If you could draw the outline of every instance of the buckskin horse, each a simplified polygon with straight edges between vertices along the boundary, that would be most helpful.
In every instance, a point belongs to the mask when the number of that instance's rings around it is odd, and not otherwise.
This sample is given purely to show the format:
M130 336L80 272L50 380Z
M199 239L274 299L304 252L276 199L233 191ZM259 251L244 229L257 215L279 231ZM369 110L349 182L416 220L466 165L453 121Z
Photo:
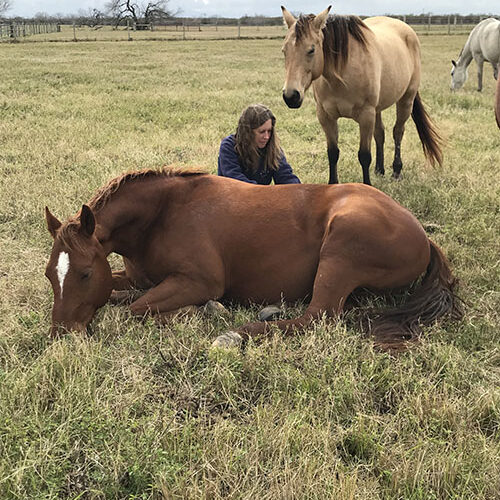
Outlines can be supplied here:
M299 108L303 102L305 91L312 86L316 103L317 116L326 136L330 174L329 183L338 183L337 166L339 157L338 138L338 118L343 117L354 119L359 125L360 137L358 157L363 173L363 182L370 185L371 143L374 135L376 146L375 173L384 174L384 151L385 133L381 113L396 102L396 120L393 130L395 149L393 164L393 177L399 179L402 167L400 148L406 122L411 115L416 126L427 161L432 164L442 164L441 139L424 107L418 91L421 69L419 40L413 29L401 21L381 16L362 20L356 16L329 16L330 6L318 15L302 15L297 19L282 5L283 17L289 28L284 41L283 50L285 58L285 80L282 97L290 108Z
M125 174L109 182L73 217L62 224L46 207L46 222L54 243L45 272L53 287L52 335L69 330L85 330L98 308L107 302L113 290L144 289L145 293L129 305L132 313L139 316L151 314L162 320L183 307L201 305L210 300L223 298L242 303L274 303L308 298L310 302L304 313L296 319L249 323L216 338L216 345L231 344L270 332L274 326L288 334L303 329L321 315L336 316L342 312L347 297L359 286L382 290L406 286L424 275L404 306L379 317L372 329L379 344L398 346L414 334L418 322L429 323L444 315L457 317L458 305L454 291L455 281L441 251L428 237L415 217L391 198L374 188L362 184L257 186L200 172L164 168ZM112 251L123 256L125 270L113 272L106 258Z

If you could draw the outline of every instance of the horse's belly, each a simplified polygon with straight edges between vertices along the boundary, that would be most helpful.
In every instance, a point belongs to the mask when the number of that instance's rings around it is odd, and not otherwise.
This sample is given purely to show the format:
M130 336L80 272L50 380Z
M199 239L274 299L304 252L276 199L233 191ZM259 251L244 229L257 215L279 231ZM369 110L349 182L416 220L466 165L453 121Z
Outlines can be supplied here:
M235 273L233 272L224 297L244 303L252 302L261 303L274 303L282 301L293 302L297 300L306 299L311 296L317 265L317 260L311 261L307 259L291 260L283 258L280 262L275 262L273 268L268 265L263 266L255 265L239 269Z

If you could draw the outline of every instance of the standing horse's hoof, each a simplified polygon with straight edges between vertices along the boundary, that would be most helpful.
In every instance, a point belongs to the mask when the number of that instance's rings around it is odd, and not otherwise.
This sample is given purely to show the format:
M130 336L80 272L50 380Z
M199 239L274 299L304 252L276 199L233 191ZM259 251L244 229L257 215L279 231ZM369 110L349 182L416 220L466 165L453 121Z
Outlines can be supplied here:
M279 318L282 312L280 308L276 306L272 305L266 307L260 311L258 317L259 321L271 321L275 320Z
M212 344L212 348L220 348L227 349L235 347L239 347L243 344L243 339L241 335L234 331L227 331L221 335L216 338Z
M392 177L394 180L398 181L402 180L402 175L399 171L399 173L395 172L393 172Z

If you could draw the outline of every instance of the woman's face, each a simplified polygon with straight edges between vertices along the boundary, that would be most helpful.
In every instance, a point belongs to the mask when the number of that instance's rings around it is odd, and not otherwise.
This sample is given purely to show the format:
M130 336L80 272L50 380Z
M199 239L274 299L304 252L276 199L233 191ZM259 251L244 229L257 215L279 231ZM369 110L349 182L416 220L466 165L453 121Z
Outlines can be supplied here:
M272 121L273 120L269 119L257 128L253 129L255 145L260 149L265 147L270 139L273 127L272 125Z

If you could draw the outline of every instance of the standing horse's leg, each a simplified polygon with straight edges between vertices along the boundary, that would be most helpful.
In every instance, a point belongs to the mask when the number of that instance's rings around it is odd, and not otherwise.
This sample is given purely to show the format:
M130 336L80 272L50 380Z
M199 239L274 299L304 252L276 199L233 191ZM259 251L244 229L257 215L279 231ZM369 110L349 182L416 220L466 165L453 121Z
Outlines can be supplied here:
M406 93L396 104L396 121L393 130L394 148L393 173L392 177L396 179L400 178L402 168L401 151L401 144L405 128L405 124L411 114L415 95L413 92L410 97Z
M376 113L375 130L374 136L376 145L376 159L375 172L378 174L383 175L385 174L384 161L384 151L385 135L385 131L384 126L382 120L381 112Z
M497 80L498 78L498 66L494 63L490 63L492 64L493 72L494 79Z
M371 145L375 124L375 111L372 107L364 110L359 114L357 119L360 131L360 145L358 153L358 159L362 167L363 175L363 183L371 186L369 170L372 158L371 153Z
M483 68L484 58L480 55L476 55L478 56L474 56L477 66L478 86L477 90L482 92Z
M318 103L317 106L317 117L325 133L327 144L327 149L329 165L329 184L337 184L338 182L337 166L339 157L338 138L338 118L329 116Z

